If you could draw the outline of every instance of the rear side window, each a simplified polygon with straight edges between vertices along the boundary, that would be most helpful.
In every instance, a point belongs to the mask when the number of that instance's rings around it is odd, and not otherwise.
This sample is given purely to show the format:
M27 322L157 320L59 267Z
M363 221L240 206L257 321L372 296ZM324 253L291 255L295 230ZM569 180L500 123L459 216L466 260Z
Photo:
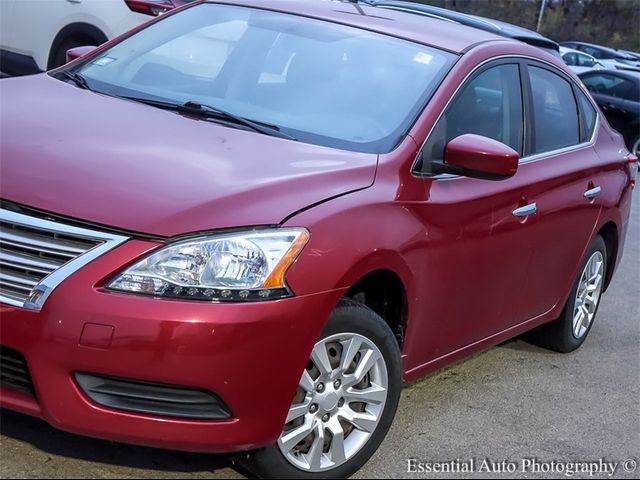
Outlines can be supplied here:
M464 86L435 126L423 150L422 163L420 170L424 173L430 173L429 165L431 161L442 161L446 144L458 136L471 133L495 139L511 147L518 152L522 152L523 126L523 115L519 68L517 64L501 64L483 71Z
M592 137L596 121L596 112L593 106L584 93L577 89L577 95L580 113L580 132L581 130L580 138L581 142L587 141Z
M533 119L532 154L538 154L574 145L580 143L579 134L578 111L571 84L559 75L545 69L533 66L528 67L531 85L533 109Z

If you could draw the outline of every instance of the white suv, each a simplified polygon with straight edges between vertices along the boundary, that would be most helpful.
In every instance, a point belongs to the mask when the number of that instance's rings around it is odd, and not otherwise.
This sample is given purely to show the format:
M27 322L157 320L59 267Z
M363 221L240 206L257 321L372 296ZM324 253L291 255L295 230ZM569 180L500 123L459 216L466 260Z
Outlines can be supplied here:
M586 53L562 46L560 46L559 50L563 60L575 73L582 73L587 71L605 69L605 66L592 56Z
M0 0L0 70L5 74L16 75L36 73L54 68L65 63L65 54L68 49L84 45L98 45L137 26L153 17L192 0Z

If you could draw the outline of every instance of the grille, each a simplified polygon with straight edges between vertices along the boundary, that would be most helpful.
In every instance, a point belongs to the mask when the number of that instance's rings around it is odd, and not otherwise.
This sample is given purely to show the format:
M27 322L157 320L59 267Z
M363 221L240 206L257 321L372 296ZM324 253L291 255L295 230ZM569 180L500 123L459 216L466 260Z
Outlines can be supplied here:
M102 241L86 240L55 232L39 230L5 222L0 222L0 294L18 301L24 302L38 283L47 276L71 260L85 253L89 250L102 243Z
M34 390L28 368L24 357L17 351L5 346L0 346L0 384L5 387L33 394Z
M4 209L0 209L0 301L14 305L35 309L39 309L53 289L69 275L96 257L126 240L127 238L68 225L22 214Z

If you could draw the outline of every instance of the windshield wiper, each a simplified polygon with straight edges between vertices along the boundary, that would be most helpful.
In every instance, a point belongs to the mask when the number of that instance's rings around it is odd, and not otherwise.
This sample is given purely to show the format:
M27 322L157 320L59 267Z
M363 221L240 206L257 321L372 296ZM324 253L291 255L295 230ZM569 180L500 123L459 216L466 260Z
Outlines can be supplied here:
M254 131L267 135L296 141L295 138L281 131L278 126L256 122L211 106L189 101L183 104L176 104L169 102L139 97L127 96L122 96L122 98L173 111L210 118L225 120L248 128Z
M212 106L191 102L187 102L180 107L180 110L189 113L228 120L247 127L257 132L276 137L292 140L296 140L295 138L280 131L278 126L253 121Z
M90 90L92 89L89 86L85 77L78 73L66 71L63 72L64 77L72 81L79 87L83 89Z

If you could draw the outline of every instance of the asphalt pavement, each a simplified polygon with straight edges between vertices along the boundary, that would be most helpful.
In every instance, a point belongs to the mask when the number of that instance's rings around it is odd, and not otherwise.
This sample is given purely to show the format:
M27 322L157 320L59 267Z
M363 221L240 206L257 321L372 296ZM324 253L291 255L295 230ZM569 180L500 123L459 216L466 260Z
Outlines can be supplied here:
M518 339L507 342L437 373L405 389L392 430L376 454L355 478L440 478L510 478L569 477L567 471L577 471L570 478L637 478L640 473L640 302L640 192L636 190L629 233L622 263L608 291L603 297L596 321L585 344L577 351L569 354L557 354L530 345ZM221 456L181 453L118 444L81 437L61 432L36 419L4 410L0 414L0 478L243 478ZM604 468L608 469L591 476L587 468Z

